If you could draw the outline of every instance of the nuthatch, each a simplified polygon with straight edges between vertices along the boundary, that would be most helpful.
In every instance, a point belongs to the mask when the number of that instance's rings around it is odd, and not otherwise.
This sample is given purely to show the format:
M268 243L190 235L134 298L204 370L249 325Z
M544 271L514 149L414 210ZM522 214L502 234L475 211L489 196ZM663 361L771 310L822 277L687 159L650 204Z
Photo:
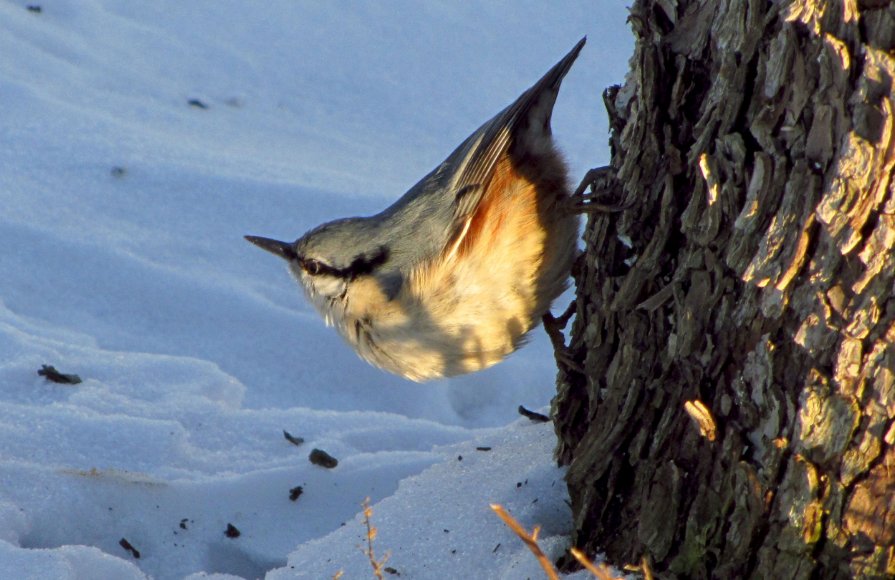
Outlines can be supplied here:
M518 348L566 287L575 253L579 222L570 204L567 168L553 141L550 120L560 84L586 42L584 38L530 89L468 137L448 158L383 212L369 217L353 217L325 223L291 243L247 235L246 240L287 260L291 271L328 325L334 325L361 357L376 366L417 382L480 370L497 363Z

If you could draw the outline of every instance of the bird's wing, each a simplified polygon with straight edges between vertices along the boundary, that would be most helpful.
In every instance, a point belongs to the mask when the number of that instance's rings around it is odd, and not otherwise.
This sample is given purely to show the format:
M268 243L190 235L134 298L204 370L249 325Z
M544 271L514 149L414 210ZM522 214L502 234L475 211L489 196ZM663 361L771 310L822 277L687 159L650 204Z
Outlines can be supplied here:
M468 227L467 221L474 215L484 196L499 160L507 153L517 131L533 123L541 122L548 133L553 103L559 86L586 42L586 37L581 39L569 53L548 71L545 75L514 102L473 133L455 154L460 153L459 167L455 168L452 189L455 193L455 222L461 231ZM548 107L536 107L542 97L548 95L551 100Z

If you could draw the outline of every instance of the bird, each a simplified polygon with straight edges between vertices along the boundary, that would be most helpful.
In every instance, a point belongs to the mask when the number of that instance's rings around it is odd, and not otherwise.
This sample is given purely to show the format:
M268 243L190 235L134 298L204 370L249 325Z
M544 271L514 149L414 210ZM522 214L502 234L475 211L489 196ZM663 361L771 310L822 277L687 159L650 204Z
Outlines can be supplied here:
M527 91L471 134L447 158L386 209L372 216L337 219L316 227L291 243L247 234L245 240L286 260L290 271L328 326L334 326L359 356L375 366L419 383L477 371L498 363L520 347L549 310L553 301L567 288L579 236L579 220L572 202L567 166L552 137L551 118L560 85L586 43L586 36Z

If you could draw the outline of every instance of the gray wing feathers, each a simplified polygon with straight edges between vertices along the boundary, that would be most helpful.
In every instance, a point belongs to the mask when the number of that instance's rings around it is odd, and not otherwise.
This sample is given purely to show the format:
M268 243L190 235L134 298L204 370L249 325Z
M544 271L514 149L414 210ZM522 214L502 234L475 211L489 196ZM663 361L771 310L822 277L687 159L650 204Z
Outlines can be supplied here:
M547 108L545 119L528 119L527 115L545 91L556 91L586 42L586 37L580 40L570 52L544 75L539 81L520 96L517 100L486 123L467 140L466 147L460 147L466 150L451 187L457 195L455 210L455 217L461 221L474 212L483 196L499 159L507 152L518 129L530 122L542 121L548 128L552 107Z

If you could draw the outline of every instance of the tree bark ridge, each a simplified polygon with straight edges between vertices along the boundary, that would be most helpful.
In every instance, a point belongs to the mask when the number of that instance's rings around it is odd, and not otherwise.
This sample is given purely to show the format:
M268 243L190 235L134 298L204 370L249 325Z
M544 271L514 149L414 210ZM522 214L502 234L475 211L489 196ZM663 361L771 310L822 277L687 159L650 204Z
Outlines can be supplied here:
M568 350L585 373L570 367L560 371L554 415L560 441L556 456L565 465L575 521L575 545L592 552L605 550L612 560L634 562L646 554L659 574L692 577L884 577L895 572L895 196L895 98L895 9L890 2L637 0L629 17L637 42L626 83L605 93L611 124L612 168L632 209L621 215L592 215L585 231L586 251L577 272L577 313Z

